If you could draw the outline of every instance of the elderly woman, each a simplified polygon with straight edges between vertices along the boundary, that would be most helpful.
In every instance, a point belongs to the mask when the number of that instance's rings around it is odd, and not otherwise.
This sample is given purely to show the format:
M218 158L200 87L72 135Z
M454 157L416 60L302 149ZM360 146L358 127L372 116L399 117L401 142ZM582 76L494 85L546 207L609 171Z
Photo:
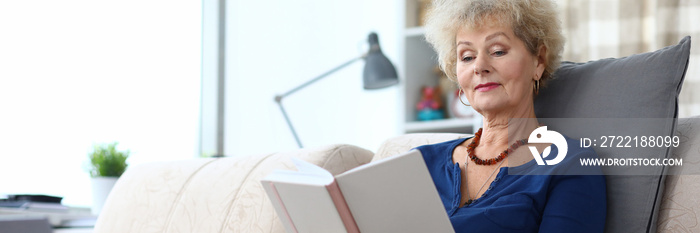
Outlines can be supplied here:
M585 157L598 157L593 150L579 148L578 141L567 138L568 152L565 159L557 165L538 165L527 147L533 146L540 153L552 144L528 144L527 139L531 132L540 126L534 111L533 99L559 65L563 39L555 5L548 0L480 0L435 1L428 15L426 37L438 53L440 65L449 78L456 82L472 107L484 117L483 126L473 137L420 147L441 199L456 232L603 232L606 213L605 179L597 169L597 175L556 175L557 168L568 167ZM524 172L517 175L508 173L516 168ZM552 155L560 148L551 145Z

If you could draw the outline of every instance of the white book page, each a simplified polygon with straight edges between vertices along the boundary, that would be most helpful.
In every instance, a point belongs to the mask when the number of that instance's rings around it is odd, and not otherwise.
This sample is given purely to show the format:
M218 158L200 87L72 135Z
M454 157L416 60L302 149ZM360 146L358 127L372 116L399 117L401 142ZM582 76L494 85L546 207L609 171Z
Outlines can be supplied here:
M294 163L298 170L299 171L287 170L276 170L274 171L263 179L264 180L279 182L302 184L317 185L327 185L333 182L334 178L332 174L326 170L313 164L297 158L292 158L292 162Z
M275 188L279 193L281 199L287 210L292 221L298 232L346 232L345 227L331 198L325 186L314 186L284 183L276 183Z
M336 179L361 232L365 233L404 232L454 232L453 228L441 201L421 154L418 150L413 150L406 153L368 164L363 165L337 176Z
M330 194L327 186L333 183L335 179L332 174L324 169L313 164L297 158L292 158L293 163L297 166L298 171L286 170L276 170L261 180L263 185L287 231L293 233L295 228L297 232L346 232L343 222Z

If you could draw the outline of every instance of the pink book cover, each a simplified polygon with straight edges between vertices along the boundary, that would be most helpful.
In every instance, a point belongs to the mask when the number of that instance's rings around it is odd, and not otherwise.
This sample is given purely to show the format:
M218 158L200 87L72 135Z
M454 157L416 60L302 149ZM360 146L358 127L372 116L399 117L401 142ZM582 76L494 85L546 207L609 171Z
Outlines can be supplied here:
M338 185L337 181L334 180L332 183L326 186L340 216L342 221L343 222L348 233L360 233L359 229L353 217L342 193Z

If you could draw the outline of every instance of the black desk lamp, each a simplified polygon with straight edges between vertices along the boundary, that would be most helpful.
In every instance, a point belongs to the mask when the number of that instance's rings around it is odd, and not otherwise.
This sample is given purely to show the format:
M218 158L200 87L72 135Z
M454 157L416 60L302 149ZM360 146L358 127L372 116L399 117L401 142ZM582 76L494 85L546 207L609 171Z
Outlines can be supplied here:
M286 97L302 89L315 82L320 80L337 71L361 59L366 61L363 74L364 89L368 90L373 89L378 89L388 87L398 83L398 77L394 66L382 52L379 45L377 34L373 32L368 35L368 40L370 47L368 52L320 75L282 94L275 96L275 100L279 107L299 147L302 148L302 144L281 102Z

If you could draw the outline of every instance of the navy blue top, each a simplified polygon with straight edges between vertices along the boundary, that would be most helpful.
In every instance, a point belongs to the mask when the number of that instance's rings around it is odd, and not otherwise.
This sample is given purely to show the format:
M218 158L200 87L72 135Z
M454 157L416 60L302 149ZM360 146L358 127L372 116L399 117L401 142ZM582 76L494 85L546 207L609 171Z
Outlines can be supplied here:
M502 167L494 180L482 196L475 200L468 206L459 207L461 199L461 170L458 164L454 164L452 158L454 149L469 138L464 138L431 145L418 147L422 154L454 229L457 233L468 232L603 232L606 218L606 196L605 179L598 167L593 168L597 175L554 175L557 169L578 165L580 158L597 157L596 152L589 148L580 148L576 140L567 138L568 151L563 161L555 165L537 165L535 159L517 167ZM508 169L522 171L519 175L508 174ZM552 145L550 154L557 155L556 146Z

